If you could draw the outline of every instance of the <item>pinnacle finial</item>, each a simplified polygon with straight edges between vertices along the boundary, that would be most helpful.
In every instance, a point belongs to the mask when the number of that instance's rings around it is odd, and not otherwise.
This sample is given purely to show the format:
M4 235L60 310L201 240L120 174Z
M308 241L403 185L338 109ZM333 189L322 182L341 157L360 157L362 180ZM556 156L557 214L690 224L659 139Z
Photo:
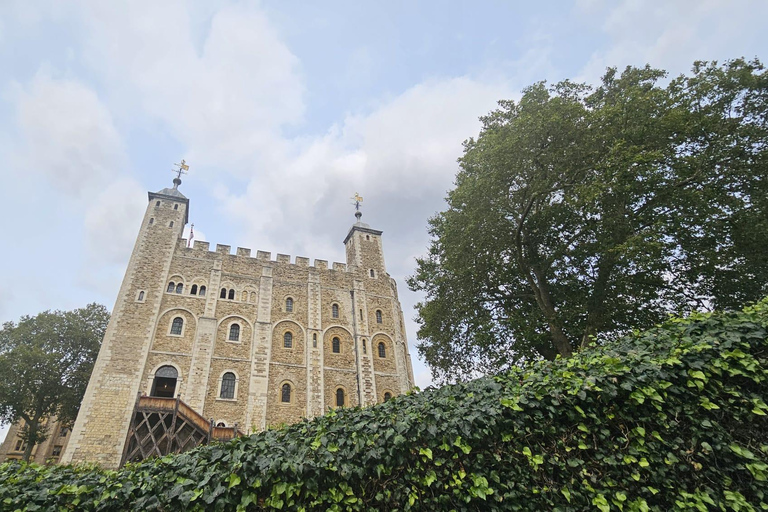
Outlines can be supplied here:
M187 173L189 169L189 164L188 166L183 158L180 163L179 163L173 165L179 168L172 170L176 175L173 181L174 185L174 189L177 189L181 182L180 176Z
M353 199L356 212L355 211L355 216L356 218L359 223L362 216L362 212L360 210L361 203L363 202L363 197L362 197L356 192L354 196L350 199Z

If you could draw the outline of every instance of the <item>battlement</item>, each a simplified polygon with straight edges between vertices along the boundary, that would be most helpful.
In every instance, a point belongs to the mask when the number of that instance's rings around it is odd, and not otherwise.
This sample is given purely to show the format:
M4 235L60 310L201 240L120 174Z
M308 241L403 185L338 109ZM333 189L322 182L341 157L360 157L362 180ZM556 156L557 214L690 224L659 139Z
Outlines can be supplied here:
M341 272L346 272L350 270L345 262L332 262L330 269L328 260L314 259L313 264L310 266L310 258L302 256L293 257L279 252L273 261L271 252L265 251L257 250L254 258L251 248L237 247L235 254L232 254L231 245L220 244L216 244L214 251L210 249L211 246L209 242L205 241L194 240L192 247L187 247L187 239L181 238L177 244L177 250L182 250L184 253L194 255L205 255L209 256L216 255L227 256L233 258L241 258L254 259L265 262L270 262L282 265L295 265L301 267L314 268L318 270L331 270Z

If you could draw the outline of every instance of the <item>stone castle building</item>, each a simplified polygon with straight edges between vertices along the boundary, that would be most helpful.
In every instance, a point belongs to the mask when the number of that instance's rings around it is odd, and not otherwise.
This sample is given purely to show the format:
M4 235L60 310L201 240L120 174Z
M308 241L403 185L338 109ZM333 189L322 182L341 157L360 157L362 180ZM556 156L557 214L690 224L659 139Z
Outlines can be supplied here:
M278 254L274 260L268 252L239 248L231 255L230 246L219 245L211 252L208 242L195 241L191 249L181 235L189 216L189 200L177 189L181 182L177 177L173 187L149 194L149 202L81 408L60 461L67 462L92 461L111 468L122 464L129 450L129 437L141 427L137 418L144 417L146 432L171 422L168 415L152 421L136 412L145 394L148 407L176 397L176 411L181 404L217 426L235 427L245 433L317 416L336 406L373 406L413 387L413 374L396 284L386 271L381 232L361 222L360 212L344 240L347 263L336 263ZM169 443L177 442L180 434L168 433ZM160 450L177 451L187 448L167 446Z

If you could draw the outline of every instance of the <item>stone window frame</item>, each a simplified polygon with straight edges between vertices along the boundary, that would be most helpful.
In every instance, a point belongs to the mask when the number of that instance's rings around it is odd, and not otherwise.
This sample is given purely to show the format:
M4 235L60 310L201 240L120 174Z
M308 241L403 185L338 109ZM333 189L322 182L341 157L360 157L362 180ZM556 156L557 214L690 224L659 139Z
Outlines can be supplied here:
M281 348L285 350L294 350L295 346L296 337L291 329L285 329L282 335L283 343ZM290 346L286 346L286 336L290 334Z
M339 303L335 302L331 304L331 317L334 319L339 319L340 317L340 308Z
M236 319L229 322L226 329L225 334L225 341L229 343L237 344L241 344L242 342L243 326L239 320ZM238 335L237 340L231 340L231 334L232 328L234 325L238 325Z
M373 279L374 279L377 277L377 273L375 269L371 268L370 270L369 268L369 277Z
M391 389L387 388L382 390L381 389L380 401L381 399L380 403L383 403L395 397L395 394ZM390 396L387 400L386 396L388 393Z
M343 407L349 407L349 395L346 389L343 385L336 385L334 389L334 393L333 400L334 408ZM340 389L343 393L343 404L338 406L338 393Z
M286 295L283 301L283 309L285 313L289 313L293 314L295 312L296 306L295 299L290 295Z
M138 290L136 294L135 301L135 302L140 303L144 303L146 299L146 290Z
M331 352L335 354L340 354L342 353L341 346L341 340L339 336L333 336L331 342ZM333 349L335 348L334 341L338 339L338 351Z
M178 396L182 393L182 389L184 382L182 371L180 366L175 362L168 360L164 360L155 365L147 375L147 380L146 385L145 396L151 396L154 381L156 373L159 369L165 366L171 366L177 371L177 380L176 387L174 391L174 395Z
M383 359L387 359L387 355L388 351L387 348L387 344L384 340L379 340L377 343L377 352L378 358ZM383 351L384 355L381 355Z
M278 390L278 404L284 406L291 406L296 404L296 392L297 386L289 379L284 379L279 383ZM282 400L283 394L283 388L287 383L290 387L290 402L285 402Z
M182 337L184 336L187 324L187 319L183 315L179 314L175 314L171 316L167 333L167 336L176 337ZM181 318L182 321L181 332L178 334L172 332L173 328L173 323L176 318Z
M237 301L237 288L232 281L227 281L219 284L219 291L217 294L217 300L227 300L235 302ZM225 290L225 296L223 299L221 296L221 290ZM230 294L232 294L234 298L229 298Z
M381 309L377 309L375 312L376 323L379 324L383 324L383 313Z
M238 402L239 384L240 378L238 372L234 369L228 369L221 371L218 378L217 391L215 401L232 402ZM234 374L235 378L235 384L233 398L222 398L221 395L223 380L223 378L226 373L230 373Z
M179 293L176 290L179 284L183 285L182 286L182 294L184 289L187 289L186 280L184 277L178 274L174 274L168 278L168 284L165 289L165 293L171 294L175 294ZM173 290L169 289L171 284L173 284Z

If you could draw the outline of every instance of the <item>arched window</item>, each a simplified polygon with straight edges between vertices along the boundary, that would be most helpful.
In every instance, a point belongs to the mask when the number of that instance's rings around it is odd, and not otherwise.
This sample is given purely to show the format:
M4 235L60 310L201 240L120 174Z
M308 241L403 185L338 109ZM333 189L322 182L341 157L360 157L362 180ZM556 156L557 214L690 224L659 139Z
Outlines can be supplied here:
M138 300L143 302L145 294L144 291L140 291L138 296Z
M370 235L366 235L366 240L369 241L370 239Z
M376 310L376 322L380 324L381 324L383 319L381 310Z
M226 424L223 422L218 422L216 425L216 427L226 427Z
M291 297L287 297L286 300L285 306L286 312L293 312L293 300Z
M175 284L174 282L170 282L167 289L167 293L173 293L175 289Z
M169 227L173 228L172 227L174 226L174 222L172 220L169 225Z
M178 204L174 204L174 210L178 210Z
M173 398L175 393L178 375L177 369L170 365L166 365L159 368L155 373L151 392L151 396L170 398Z
M156 201L156 202L155 206L158 207L160 206L160 201Z
M286 383L282 385L281 392L281 402L284 403L290 403L291 401L291 387L289 383Z
M332 349L333 353L340 353L340 340L337 336L332 339Z
M176 287L176 292L177 294L181 294L183 291L183 285L182 283L178 283Z
M381 342L379 342L378 347L378 354L380 358L385 358L386 356L386 347L385 343Z
M220 298L222 299L226 299L227 295L227 291L226 288L222 288L220 294Z
M235 323L230 326L229 337L229 341L239 341L240 329L240 325L236 323Z
M374 269L370 269L370 277L375 277L375 273Z
M363 337L362 342L363 354L367 354L367 345L365 337L364 339Z
M292 348L292 341L293 337L291 332L285 332L284 335L284 348Z
M192 295L197 295L198 291L198 286L195 284L193 284L191 288L190 293Z
M388 392L385 392L384 397L383 396L384 402L385 402L391 399L392 398L392 394Z
M233 372L226 372L222 377L220 396L220 398L227 399L233 399L235 395L235 388L236 378Z
M228 293L228 299L230 300L234 300L235 298L235 291L234 289L230 289Z
M339 305L334 303L332 306L332 318L339 318Z
M316 348L317 346L317 335L315 332L313 335L313 348Z
M343 389L339 387L336 391L336 406L341 407L345 405L345 394Z
M180 317L176 317L175 319L174 317L172 324L170 334L176 335L180 335L182 334L183 324L183 319Z
M199 296L205 296L206 292L206 286L201 286L199 290Z
M154 222L154 218L150 218L149 224L152 225Z

